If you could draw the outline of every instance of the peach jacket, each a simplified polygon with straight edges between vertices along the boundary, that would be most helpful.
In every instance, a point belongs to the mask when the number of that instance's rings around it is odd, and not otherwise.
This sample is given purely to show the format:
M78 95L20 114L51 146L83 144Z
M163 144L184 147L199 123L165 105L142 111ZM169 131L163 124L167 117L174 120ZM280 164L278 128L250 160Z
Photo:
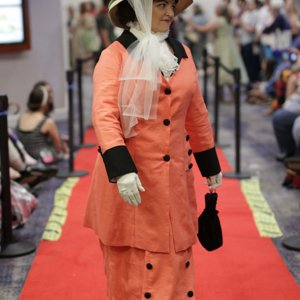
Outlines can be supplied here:
M96 232L103 244L111 246L130 246L154 252L170 253L169 236L173 235L175 250L179 251L187 249L197 241L197 208L195 195L192 158L193 154L203 177L217 174L220 170L219 164L215 149L213 136L207 110L200 92L195 66L189 49L176 40L170 38L166 40L172 48L180 64L179 68L168 81L162 75L157 114L157 118L153 120L147 120L139 119L139 123L135 126L136 136L124 140L120 120L118 102L119 77L123 55L130 44L137 39L130 32L125 30L121 36L105 50L103 51L94 72L93 108L92 117L100 154L97 159L93 173L84 223ZM137 172L146 191L141 194L142 202L138 207L130 206L120 197L115 178L129 172Z

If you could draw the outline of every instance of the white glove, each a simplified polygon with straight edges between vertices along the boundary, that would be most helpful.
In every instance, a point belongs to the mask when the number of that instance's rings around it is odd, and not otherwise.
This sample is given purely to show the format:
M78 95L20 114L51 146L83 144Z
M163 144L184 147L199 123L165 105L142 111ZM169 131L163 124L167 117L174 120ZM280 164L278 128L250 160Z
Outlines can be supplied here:
M123 175L117 179L117 184L119 192L121 196L125 201L131 205L133 205L138 206L141 202L141 198L139 192L139 191L144 192L145 190L141 183L139 178L137 174L133 172Z
M223 176L221 172L216 175L211 176L207 178L207 182L205 183L207 184L210 191L215 191L217 187L219 187L222 183L222 176Z

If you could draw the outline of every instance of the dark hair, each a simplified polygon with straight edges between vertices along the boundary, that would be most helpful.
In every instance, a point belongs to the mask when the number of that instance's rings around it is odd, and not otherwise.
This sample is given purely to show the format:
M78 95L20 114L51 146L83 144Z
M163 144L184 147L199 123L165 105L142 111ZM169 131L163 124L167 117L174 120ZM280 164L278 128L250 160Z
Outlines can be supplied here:
M48 115L54 110L54 106L53 99L48 96L47 108L46 109L45 114ZM36 82L33 87L33 89L40 88L38 87L43 87L50 86L50 85L47 81L43 80Z
M116 16L119 21L123 27L128 28L127 23L137 21L137 19L135 13L133 9L128 2L129 1L122 1L117 5Z
M31 92L28 99L27 106L29 110L35 112L33 111L38 111L40 108L41 107L44 95L44 94L41 88L39 87L35 88L34 88Z
M103 0L103 5L106 7L108 7L110 0Z
M276 64L276 60L273 58L266 58L263 63L264 63L265 67L264 74L264 78L265 80L269 80L273 74Z
M202 7L200 5L196 4L193 6L194 13L195 15L202 14L204 13Z
M85 14L83 13L89 12L87 5L88 7L89 5L92 11L93 7L93 3L90 1L84 1L86 2L81 2L79 8L80 14Z
M223 16L229 24L231 21L232 17L232 13L228 8L228 7L223 4L219 4L218 7L220 11L220 16Z
M89 1L89 5L90 4L92 10L95 10L96 8L96 3L95 5L94 1Z

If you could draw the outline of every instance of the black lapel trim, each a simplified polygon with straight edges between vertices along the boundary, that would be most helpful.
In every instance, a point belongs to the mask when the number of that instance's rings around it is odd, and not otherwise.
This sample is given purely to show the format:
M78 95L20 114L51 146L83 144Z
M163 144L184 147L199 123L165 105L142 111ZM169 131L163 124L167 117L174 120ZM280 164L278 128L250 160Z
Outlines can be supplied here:
M166 41L168 41L167 42L173 50L174 51L174 55L178 58L178 63L180 63L181 59L184 58L188 58L188 57L185 50L183 46L180 42L173 38L169 37L168 37Z
M117 41L123 45L126 49L133 43L138 39L129 31L127 30L122 31L124 32L115 40Z
M174 55L178 58L178 63L180 63L181 59L184 58L188 58L188 57L185 50L183 46L180 42L175 39L168 37L166 41L167 41L170 46L173 50L174 51ZM116 39L116 41L120 42L126 49L134 42L138 39L129 31L128 30L124 30L122 34Z

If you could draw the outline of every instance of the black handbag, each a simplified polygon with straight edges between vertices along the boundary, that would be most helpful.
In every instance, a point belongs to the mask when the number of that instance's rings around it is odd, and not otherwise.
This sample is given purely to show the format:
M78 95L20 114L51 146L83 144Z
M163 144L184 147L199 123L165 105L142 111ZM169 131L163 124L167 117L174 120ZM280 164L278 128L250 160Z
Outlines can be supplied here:
M216 207L218 195L217 193L207 193L205 196L205 208L201 214L198 218L198 238L201 244L206 250L211 251L215 250L222 246L223 242L222 230L218 214Z

